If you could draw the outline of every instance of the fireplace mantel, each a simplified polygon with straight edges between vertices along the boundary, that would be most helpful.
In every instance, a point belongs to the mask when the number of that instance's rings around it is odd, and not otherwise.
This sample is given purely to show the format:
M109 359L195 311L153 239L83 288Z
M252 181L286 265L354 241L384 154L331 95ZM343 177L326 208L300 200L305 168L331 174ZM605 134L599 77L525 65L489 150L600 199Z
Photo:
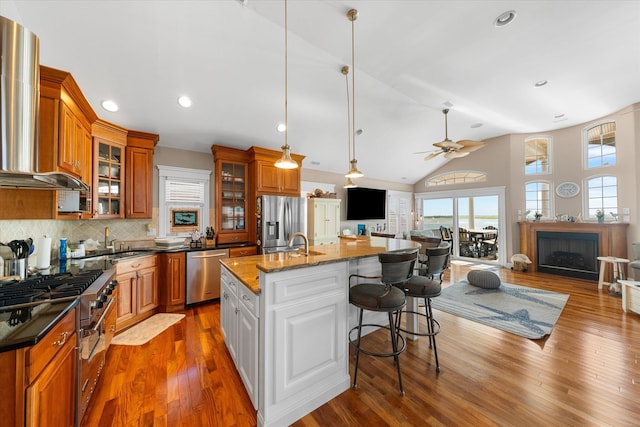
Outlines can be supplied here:
M628 223L563 222L524 222L519 222L520 228L520 251L529 257L532 263L528 268L532 271L537 271L538 260L537 259L537 242L536 233L539 231L546 231L560 233L564 232L571 233L594 233L598 234L598 238L599 256L613 256L623 258L627 258L627 233Z

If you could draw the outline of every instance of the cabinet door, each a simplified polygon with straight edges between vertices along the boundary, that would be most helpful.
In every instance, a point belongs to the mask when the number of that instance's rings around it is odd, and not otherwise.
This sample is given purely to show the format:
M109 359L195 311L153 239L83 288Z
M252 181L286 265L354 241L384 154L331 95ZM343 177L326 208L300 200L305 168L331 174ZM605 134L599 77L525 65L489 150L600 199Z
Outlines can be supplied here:
M76 134L76 127L77 121L72 111L62 102L60 104L60 136L58 150L58 166L63 170L74 175L79 176L79 156L77 139Z
M127 321L135 316L137 304L136 299L137 272L134 271L120 274L115 277L118 283L117 302L117 318L118 330L121 326L121 323Z
M44 427L51 426L74 427L76 401L75 400L76 355L76 338L75 333L64 343L54 358L31 385L27 389L26 394L27 398L26 407L26 427Z
M123 191L125 159L124 160L125 149L123 145L113 143L101 138L94 138L95 167L93 197L94 205L94 217L99 218L123 218Z
M257 192L280 193L280 186L279 179L278 175L279 169L275 167L273 163L259 161L257 164Z
M153 186L153 150L134 147L126 147L127 160L126 173L126 209L125 213L127 218L152 218Z
M156 266L138 271L137 290L137 315L152 310L158 306L158 276Z
M219 209L217 217L218 227L218 243L228 243L247 242L249 238L247 219L248 206L247 191L247 164L234 162L218 161L216 168L220 173L215 177L218 181L216 186L219 190L217 197Z
M326 226L325 233L328 238L333 239L337 239L340 234L340 201L335 202L333 201L326 205L325 218L325 222Z
M225 343L232 358L236 363L237 359L237 331L238 327L237 320L238 304L237 295L232 288L236 285L225 280L225 276L223 273L222 278L222 293L220 301L221 319L221 326L224 337Z
M299 197L301 193L300 186L301 179L300 174L300 167L295 169L285 169L279 170L281 177L281 187L280 191L284 194Z
M238 333L237 350L237 359L236 363L238 371L241 377L254 406L257 410L258 404L258 333L259 329L258 322L258 318L240 301L239 306L237 322Z
M185 252L179 252L181 253L167 254L165 261L165 270L164 281L165 279L164 289L166 293L166 299L162 304L168 306L176 305L183 306L185 301Z

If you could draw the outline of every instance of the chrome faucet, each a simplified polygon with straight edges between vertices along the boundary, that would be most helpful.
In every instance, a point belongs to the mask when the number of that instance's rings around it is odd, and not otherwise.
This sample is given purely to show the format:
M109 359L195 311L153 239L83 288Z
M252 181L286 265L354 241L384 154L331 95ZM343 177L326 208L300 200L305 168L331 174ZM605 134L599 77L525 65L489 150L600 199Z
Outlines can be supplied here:
M290 238L288 242L288 247L292 247L293 246L293 242L297 236L302 238L304 242L304 253L307 257L309 255L309 251L308 240L307 236L304 233L300 232L295 232Z

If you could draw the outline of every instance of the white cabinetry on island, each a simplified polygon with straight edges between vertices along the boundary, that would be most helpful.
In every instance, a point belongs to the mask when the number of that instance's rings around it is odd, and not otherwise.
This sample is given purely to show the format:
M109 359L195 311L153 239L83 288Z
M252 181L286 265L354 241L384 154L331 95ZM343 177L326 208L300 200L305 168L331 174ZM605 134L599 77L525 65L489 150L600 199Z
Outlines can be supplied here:
M226 344L255 409L258 409L258 347L259 337L258 304L259 298L230 273L227 269L223 268L221 272L222 295L221 302L221 326Z
M348 389L350 384L348 331L356 321L355 310L350 309L348 274L379 274L380 270L377 254L383 252L418 247L416 242L376 237L342 240L337 244L312 247L309 256L293 253L268 254L221 260L222 272L221 322L226 344L254 405L257 399L257 426L268 427L289 425Z

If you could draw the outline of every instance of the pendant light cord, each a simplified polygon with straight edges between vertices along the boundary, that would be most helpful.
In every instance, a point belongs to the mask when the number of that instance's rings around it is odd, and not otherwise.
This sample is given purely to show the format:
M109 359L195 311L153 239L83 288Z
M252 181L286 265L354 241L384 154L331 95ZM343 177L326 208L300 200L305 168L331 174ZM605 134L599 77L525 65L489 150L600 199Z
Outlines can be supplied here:
M285 7L284 15L285 35L285 94L284 113L285 135L285 147L289 148L288 143L288 19L287 4L287 0L284 1Z
M355 123L355 46L354 37L355 31L354 29L355 25L355 21L357 18L357 12L354 8L350 12L350 18L352 25L352 44L351 48L352 64L352 108L352 135L353 159L356 159L356 141L355 134L356 136Z
M347 112L348 134L348 162L350 161L351 153L351 144L352 134L351 121L350 108L349 87L348 70L344 72L344 69L349 67L343 67L343 73L345 74L346 90L347 98L346 96L347 102Z

